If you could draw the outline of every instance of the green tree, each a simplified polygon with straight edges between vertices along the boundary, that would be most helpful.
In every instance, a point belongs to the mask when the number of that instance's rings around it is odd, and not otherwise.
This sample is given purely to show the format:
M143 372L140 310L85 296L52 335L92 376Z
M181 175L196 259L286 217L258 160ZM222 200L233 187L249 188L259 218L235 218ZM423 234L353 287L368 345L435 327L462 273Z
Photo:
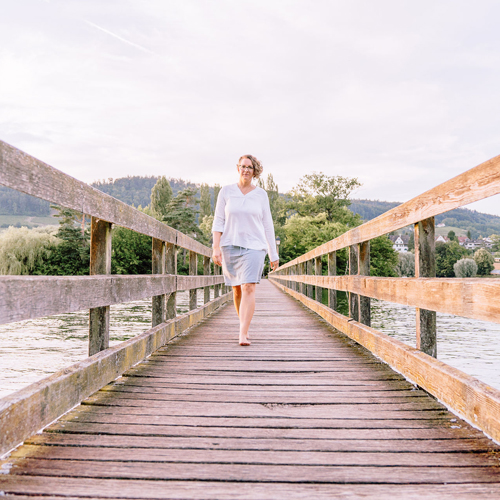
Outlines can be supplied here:
M339 221L352 227L358 225L361 220L359 216L354 214L347 208L350 204L349 197L353 190L361 185L357 179L339 176L329 176L321 172L317 173L313 172L302 177L296 187L292 189L288 208L301 216L315 216L322 213L326 213L326 219L328 222Z
M266 182L265 189L268 195L272 217L275 226L281 226L285 223L286 217L284 205L283 200L279 193L278 186L274 181L272 174L268 174Z
M211 203L210 190L208 184L202 183L200 187L200 221L206 216L210 216L212 212Z
M499 252L500 250L500 235L496 234L492 234L490 237L492 241L492 251L495 252Z
M212 242L212 228L214 217L214 215L205 215L202 219L201 224L200 222L199 227L202 232L204 236L206 241L210 243Z
M196 197L197 189L193 188L186 188L168 203L166 213L162 219L169 226L189 236L205 242L203 234L196 223L196 216L198 212L195 208L198 201Z
M150 237L122 227L114 227L112 233L112 251L111 270L112 274L151 274L152 270L152 238Z
M469 229L467 232L467 238L470 239L471 239L471 232Z
M370 242L370 275L373 276L397 277L398 253L394 250L392 241L385 235L372 239Z
M477 250L474 254L474 259L477 265L477 274L480 276L485 276L489 275L494 268L494 259L490 252L483 248Z
M327 221L326 214L322 213L315 216L300 216L296 214L287 219L283 227L284 239L280 235L281 240L280 251L280 260L284 263L297 257L321 244L331 240L339 236L347 230L347 226L339 222L333 222Z
M408 251L413 251L415 247L414 240L414 234L413 230L410 234L408 245Z
M450 230L447 235L450 241L452 241L456 240L456 233L452 230Z
M436 275L439 277L455 277L454 268L454 264L459 260L469 255L469 252L456 241L453 241L445 243L440 242L436 244L435 250L436 258Z
M151 209L158 219L167 215L167 209L168 205L172 199L173 193L172 189L169 182L165 176L161 176L153 187L151 191Z

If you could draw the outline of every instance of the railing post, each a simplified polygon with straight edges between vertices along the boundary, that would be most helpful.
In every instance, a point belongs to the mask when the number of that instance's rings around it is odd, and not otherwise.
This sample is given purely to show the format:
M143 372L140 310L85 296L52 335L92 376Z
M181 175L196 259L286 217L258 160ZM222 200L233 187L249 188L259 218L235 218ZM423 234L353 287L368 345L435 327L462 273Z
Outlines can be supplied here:
M306 266L306 271L307 275L311 276L313 273L313 262L312 260L308 260ZM308 284L306 288L307 290L307 296L312 299L314 298L313 291L313 285Z
M208 276L211 274L210 257L204 256L203 259L204 265L203 270L204 268L204 275ZM210 300L210 286L206 286L204 289L204 304L206 304L211 301Z
M431 278L436 276L435 247L435 225L434 216L415 224L414 228L415 254L415 277L422 278ZM416 308L416 348L431 356L437 357L436 322L436 312L418 308Z
M359 266L359 252L358 245L356 244L349 247L349 274L354 275L358 274ZM349 317L355 320L355 321L359 321L359 302L358 295L351 292L348 293L349 303Z
M152 238L152 274L165 274L165 258L166 254L165 249L165 242L155 238ZM166 295L152 296L152 326L154 327L164 322L165 320L165 315Z
M111 274L111 223L92 217L91 222L90 264L90 275ZM109 316L110 310L109 306L101 307L90 309L89 318L89 357L109 347Z
M166 243L165 245L166 261L165 266L166 274L173 275L177 275L177 248L175 244L170 243ZM166 303L166 320L169 320L175 318L177 314L176 305L176 292L172 292L167 298Z
M305 276L304 275L306 274L305 267L306 269L306 265L305 262L301 262L303 263L298 264L299 270L299 275ZM305 295L306 293L306 287L305 283L301 282L299 284L299 291L300 293Z
M328 253L328 276L334 276L337 274L336 257L336 251ZM328 305L331 309L336 310L337 308L337 291L334 289L328 289Z
M315 275L318 276L322 276L322 257L320 256L315 258ZM322 291L323 291L322 287L316 285L315 290L316 301L320 302L321 304L322 300Z
M359 264L358 269L360 275L370 276L370 241L366 241L359 244ZM359 321L367 326L371 326L371 309L370 298L365 296L359 296Z
M214 284L214 298L218 298L220 294L221 285L220 284L216 284L215 286ZM214 274L215 276L219 276L220 274L221 268L217 265L214 262Z
M189 253L189 275L197 275L198 259L198 255L194 251L190 250ZM195 288L189 290L189 310L197 309L197 289Z

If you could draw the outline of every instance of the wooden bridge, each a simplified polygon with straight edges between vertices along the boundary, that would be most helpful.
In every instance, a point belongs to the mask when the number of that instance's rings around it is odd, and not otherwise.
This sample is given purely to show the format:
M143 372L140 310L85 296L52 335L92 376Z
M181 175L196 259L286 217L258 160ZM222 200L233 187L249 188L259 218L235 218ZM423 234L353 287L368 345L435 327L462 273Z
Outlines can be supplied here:
M495 158L282 266L258 287L257 310L251 330L252 346L243 348L237 344L237 320L217 267L210 265L210 249L134 209L66 175L0 141L0 183L92 216L91 277L0 276L0 323L90 308L89 358L0 400L0 453L8 453L0 465L0 495L15 498L170 498L174 499L378 498L500 498L500 446L493 440L500 441L500 392L436 359L435 311L500 322L499 280L436 279L433 247L434 215L500 192L500 157ZM415 223L416 278L369 278L369 239ZM111 224L117 224L153 237L153 274L145 276L110 275ZM370 328L370 297L417 306L417 348L410 347ZM116 347L108 348L109 305L153 296L153 329ZM336 251L349 250L350 276L336 276ZM181 247L189 251L190 276L177 276L176 255ZM176 291L190 289L190 312L176 316ZM336 311L336 290L349 292L349 318ZM196 307L197 292L203 293L204 306ZM324 288L328 288L328 305L321 303Z

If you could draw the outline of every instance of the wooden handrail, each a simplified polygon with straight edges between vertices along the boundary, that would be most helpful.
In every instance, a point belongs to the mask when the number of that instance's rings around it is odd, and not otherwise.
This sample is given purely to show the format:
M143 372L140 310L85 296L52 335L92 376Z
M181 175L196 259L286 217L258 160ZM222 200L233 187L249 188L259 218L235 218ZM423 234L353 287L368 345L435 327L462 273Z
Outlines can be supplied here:
M500 155L481 164L394 208L358 227L352 229L334 239L315 248L278 268L278 271L350 246L366 241L451 210L494 195L500 193Z
M317 313L336 328L370 350L389 365L442 401L495 439L500 441L500 391L492 388L472 377L437 360L436 311L500 323L500 281L484 279L435 278L435 215L500 193L500 155L363 224L285 264L269 275L270 281ZM415 278L382 278L369 276L369 240L406 226L414 223L415 239ZM416 307L416 350L370 327L370 297ZM349 262L349 276L336 276L336 251L348 248ZM336 290L348 292L349 318L336 312ZM328 254L328 276L323 276L322 267L318 260ZM333 292L329 293L328 302L332 307L324 306L321 301L323 287ZM312 272L313 259L316 264L315 276ZM316 287L316 300L313 300L313 287Z
M0 324L86 309L90 309L89 330L89 358L11 395L0 399L0 455L49 423L181 333L203 319L230 300L232 296L225 288L217 265L212 276L210 263L211 249L182 233L126 204L63 173L0 140L0 184L91 216L90 276L0 276ZM111 275L111 231L112 223L152 237L152 275ZM152 297L152 329L117 346L109 348L109 305ZM177 276L177 248L189 250L191 276ZM190 312L177 317L176 306L176 291L190 290ZM197 306L197 291L204 287L204 306ZM203 255L204 275L197 275L198 258ZM215 287L214 299L210 300L210 285Z
M494 280L489 280L474 278L395 278L371 277L360 275L332 276L300 275L284 276L276 275L272 278L281 282L288 281L302 283L328 289L354 293L363 296L414 307L481 320L500 323L500 279Z
M138 210L56 169L0 140L0 184L16 190L99 219L103 220L154 238L171 243L201 255L211 257L212 252L210 248Z

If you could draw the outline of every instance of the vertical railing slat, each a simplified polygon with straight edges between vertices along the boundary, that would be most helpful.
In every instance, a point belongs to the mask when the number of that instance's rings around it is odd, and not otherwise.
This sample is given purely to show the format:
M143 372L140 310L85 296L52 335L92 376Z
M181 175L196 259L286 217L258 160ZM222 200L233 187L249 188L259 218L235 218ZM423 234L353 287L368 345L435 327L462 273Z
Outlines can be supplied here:
M310 276L311 275L313 274L313 260L308 260L306 264L306 274ZM306 284L307 296L312 299L313 299L313 285L308 284L307 286Z
M190 250L189 253L189 275L198 275L198 255L194 251ZM189 290L189 310L196 309L197 305L197 289L195 288Z
M357 275L359 272L359 252L358 245L356 244L349 247L349 275ZM358 295L351 292L348 293L349 303L349 317L355 320L355 321L359 321L359 302Z
M366 276L370 276L370 241L366 241L359 244L359 260L358 271L360 275ZM359 296L359 321L367 326L371 326L371 302L369 297L363 296Z
M90 263L90 275L111 274L111 223L92 217L91 222ZM110 310L109 306L101 307L90 309L89 318L89 357L109 347L109 316Z
M165 268L166 274L173 275L177 275L177 248L175 244L170 243L166 243L165 248L166 257L165 260ZM168 297L166 301L166 320L169 320L175 318L177 314L176 305L176 292L172 292Z
M415 277L426 278L436 277L435 246L435 224L434 217L432 217L421 221L414 226L415 256ZM418 308L416 308L416 348L432 356L437 358L436 321L436 312Z
M165 274L165 256L166 258L165 242L155 238L152 238L152 274ZM165 315L166 295L152 296L152 326L154 327L164 322L165 320Z
M210 257L204 256L203 259L203 272L205 276L206 276L210 275L211 271L210 261ZM207 304L210 300L210 286L206 286L205 288L204 286L204 304Z
M333 276L337 275L336 251L328 253L328 275ZM333 289L328 289L328 305L331 309L336 310L337 308L337 291Z
M318 276L322 276L322 257L320 256L321 257L316 257L314 261L315 269L315 275ZM322 301L322 295L323 291L322 287L316 285L315 290L315 300L321 303Z

